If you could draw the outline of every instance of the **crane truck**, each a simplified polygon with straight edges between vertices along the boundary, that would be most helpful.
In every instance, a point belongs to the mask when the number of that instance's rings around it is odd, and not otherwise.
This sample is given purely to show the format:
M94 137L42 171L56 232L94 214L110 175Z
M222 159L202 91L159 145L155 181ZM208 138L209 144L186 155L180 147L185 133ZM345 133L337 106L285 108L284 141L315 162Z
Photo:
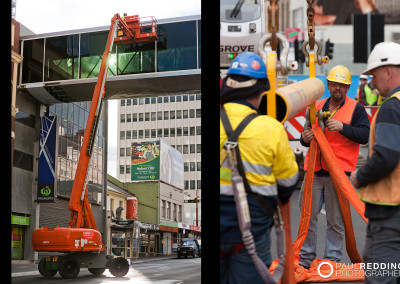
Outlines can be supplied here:
M105 246L102 241L102 236L97 227L88 198L88 178L87 173L92 153L104 99L107 74L109 63L108 59L112 49L113 43L120 45L153 41L157 41L157 27L155 17L149 17L144 21L138 15L121 17L116 13L112 19L97 81L95 86L77 167L68 207L71 212L68 228L58 226L54 228L44 227L34 230L32 237L33 250L40 252L49 252L55 255L42 258L39 263L38 270L44 277L52 277L58 272L64 278L75 278L79 273L81 268L87 268L93 275L101 275L107 268L113 276L122 277L129 272L129 262L124 257L114 257L105 253Z

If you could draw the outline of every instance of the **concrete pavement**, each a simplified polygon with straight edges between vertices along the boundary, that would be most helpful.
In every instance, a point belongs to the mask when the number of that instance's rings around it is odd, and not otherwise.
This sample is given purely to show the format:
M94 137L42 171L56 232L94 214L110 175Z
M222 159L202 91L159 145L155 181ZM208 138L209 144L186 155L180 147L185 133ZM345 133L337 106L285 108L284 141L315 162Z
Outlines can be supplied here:
M11 263L11 277L18 277L27 276L40 275L39 271L38 270L38 266L39 260L35 261L30 261L26 260L18 261L12 260ZM141 257L137 259L131 259L129 260L131 265L148 262L155 261L165 260L177 258L176 253L171 255L149 256L145 257Z

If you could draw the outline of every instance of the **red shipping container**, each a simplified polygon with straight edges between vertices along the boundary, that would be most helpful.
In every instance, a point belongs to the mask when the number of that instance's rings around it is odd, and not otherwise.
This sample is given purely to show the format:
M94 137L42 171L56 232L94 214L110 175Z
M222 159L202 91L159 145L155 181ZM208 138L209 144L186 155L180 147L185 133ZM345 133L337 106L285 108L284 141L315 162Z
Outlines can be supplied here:
M126 200L126 218L127 220L132 219L138 219L138 201L136 197L128 197Z

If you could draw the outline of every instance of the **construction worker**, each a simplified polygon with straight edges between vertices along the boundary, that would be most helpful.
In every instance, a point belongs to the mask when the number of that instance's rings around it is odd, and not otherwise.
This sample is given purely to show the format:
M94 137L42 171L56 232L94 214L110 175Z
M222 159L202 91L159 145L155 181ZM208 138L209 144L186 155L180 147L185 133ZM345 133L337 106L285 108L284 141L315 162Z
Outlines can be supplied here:
M237 139L246 180L252 194L257 193L255 197L247 195L248 206L250 211L251 229L257 254L266 266L270 266L272 261L270 251L270 229L273 224L273 219L266 211L275 211L277 207L278 198L283 204L287 203L298 182L298 167L285 130L282 124L276 120L266 115L257 115L243 130ZM220 127L220 257L220 283L262 283L262 279L244 245L238 219L231 178L231 169L226 157L225 143L227 139L224 121L221 114ZM266 66L260 56L251 52L241 54L234 59L221 86L220 96L221 112L225 111L233 131L250 114L260 114L259 109L263 92L269 90L269 83L266 71ZM256 197L262 198L269 209L265 211L263 207L259 204Z
M360 188L359 196L365 203L365 217L369 218L366 240L362 258L366 265L365 274L366 283L400 283L399 269L400 257L400 145L399 141L400 137L400 44L392 42L384 42L376 45L368 58L367 68L363 73L373 75L372 84L376 86L384 100L373 119L371 123L369 150L369 157L366 164L351 174L351 181L356 188ZM388 264L392 263L396 264L396 269L380 269L380 271L368 268L367 263L383 263ZM373 272L387 272L380 275Z
M316 102L316 110L330 111L330 116L324 119L326 137L340 165L348 176L356 167L359 151L359 144L367 144L370 125L367 114L364 107L355 100L346 96L351 84L351 75L348 69L344 65L339 65L332 68L329 72L327 78L327 86L330 92L330 97ZM342 214L336 191L332 180L329 174L327 165L319 149L316 158L315 169L312 190L312 203L310 221L306 238L299 254L299 264L308 269L311 263L316 257L317 235L317 226L318 216L325 202L325 207L327 223L325 252L324 259L328 259L332 261L338 262L342 259L342 254L344 234L344 223ZM301 136L300 141L303 146L309 147L309 143L314 137L313 132L309 129L304 129ZM307 172L309 153L307 153L304 164ZM300 196L300 208L303 200Z
M362 104L363 106L368 105L365 97L365 93L364 89L368 82L368 76L366 75L360 75L360 84L358 88L357 96L356 100Z

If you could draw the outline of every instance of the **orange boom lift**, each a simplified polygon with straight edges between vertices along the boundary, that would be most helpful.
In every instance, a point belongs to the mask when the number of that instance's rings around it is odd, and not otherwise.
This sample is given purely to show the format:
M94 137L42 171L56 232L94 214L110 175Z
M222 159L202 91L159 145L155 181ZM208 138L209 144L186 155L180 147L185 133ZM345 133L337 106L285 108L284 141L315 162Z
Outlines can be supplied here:
M157 27L155 17L146 17L152 20L141 23L138 15L121 18L118 13L112 19L105 50L102 58L100 70L94 91L77 167L68 208L71 214L68 228L59 227L53 228L41 228L34 230L32 237L33 250L44 252L60 252L65 254L42 258L38 266L39 272L46 277L53 277L58 271L63 278L75 278L79 273L81 267L87 268L92 274L101 275L107 268L113 276L120 277L125 276L129 270L129 263L125 258L119 257L115 258L104 253L105 247L102 241L101 233L98 231L88 199L88 188L87 171L92 153L105 93L105 85L109 62L108 58L111 53L113 43L119 45L153 41L157 41Z

